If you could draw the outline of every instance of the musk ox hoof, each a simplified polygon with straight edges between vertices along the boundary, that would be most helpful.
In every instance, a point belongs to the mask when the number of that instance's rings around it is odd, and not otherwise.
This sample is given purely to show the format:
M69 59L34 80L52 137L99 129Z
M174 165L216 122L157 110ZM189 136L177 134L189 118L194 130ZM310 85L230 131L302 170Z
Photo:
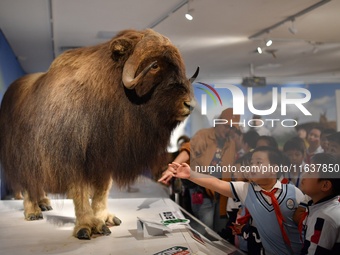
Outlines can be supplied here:
M83 228L79 230L76 235L78 239L85 240L90 240L90 237L91 235L89 230L85 228Z
M115 225L120 225L122 222L118 217L114 216L113 219L113 223L114 221Z
M101 234L105 235L106 236L110 235L111 233L110 229L105 225L103 225Z
M25 216L25 219L29 221L31 221L43 219L43 214L41 213L37 214L29 214Z
M90 229L85 227L79 229L78 232L75 228L75 235L78 239L85 240L90 240L92 235L99 236L107 236L111 234L111 232L109 228L104 224L99 224L101 225L94 226Z
M41 210L42 211L46 211L53 210L53 209L50 205L46 205L43 204L39 205L39 206Z
M106 219L104 219L106 226L110 226L108 227L115 226L119 226L122 222L119 218L112 214L110 214L106 216ZM102 219L102 217L99 218Z
M42 197L39 201L38 204L42 212L43 211L48 211L53 209L51 205L50 200L49 198L45 196L46 197Z
M109 228L105 225L105 224L101 226L98 226L98 228L93 228L92 230L92 234L104 235L107 236L111 234L111 232Z

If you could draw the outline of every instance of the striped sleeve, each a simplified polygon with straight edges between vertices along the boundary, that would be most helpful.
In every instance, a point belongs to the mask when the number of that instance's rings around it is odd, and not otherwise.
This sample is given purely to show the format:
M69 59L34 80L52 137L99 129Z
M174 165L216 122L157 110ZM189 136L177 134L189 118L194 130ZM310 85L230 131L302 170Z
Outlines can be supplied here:
M230 182L231 189L233 194L233 197L235 202L239 202L244 203L245 200L248 193L248 189L250 184L247 182L237 181L239 182Z

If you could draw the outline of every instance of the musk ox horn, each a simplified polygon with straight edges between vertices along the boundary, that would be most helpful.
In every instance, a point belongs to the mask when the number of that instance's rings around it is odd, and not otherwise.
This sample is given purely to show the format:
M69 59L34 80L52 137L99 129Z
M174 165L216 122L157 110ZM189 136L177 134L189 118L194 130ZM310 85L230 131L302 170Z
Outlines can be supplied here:
M199 73L199 68L200 70L199 66L198 66L194 74L189 80L192 84L193 83L197 77Z
M124 85L127 89L131 89L135 88L135 87L143 77L147 74L149 70L157 65L157 61L155 61L153 62L145 68L144 69L137 77L134 77L134 74L132 73L134 70L134 68L129 68L125 66L123 72L122 80Z

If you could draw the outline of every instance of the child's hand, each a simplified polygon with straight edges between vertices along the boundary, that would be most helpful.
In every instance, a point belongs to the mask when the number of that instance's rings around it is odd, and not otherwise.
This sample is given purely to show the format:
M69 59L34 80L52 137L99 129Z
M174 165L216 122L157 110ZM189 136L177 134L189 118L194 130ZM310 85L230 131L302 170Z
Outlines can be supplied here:
M164 184L169 184L169 182L172 178L172 177L176 176L173 174L176 172L170 164L168 164L168 166L167 170L166 170L162 173L162 177L158 180L158 182L162 182Z
M175 163L177 162L172 162L172 163L168 165L168 169L167 170L163 172L162 177L157 181L166 184L170 181L172 177L176 177L180 178L187 179L190 177L190 170L191 170L189 165L185 163L181 164Z
M172 163L168 165L170 166L175 170L174 175L176 177L184 179L189 179L190 177L190 175L191 169L189 165L185 163L179 164L175 162L172 162Z

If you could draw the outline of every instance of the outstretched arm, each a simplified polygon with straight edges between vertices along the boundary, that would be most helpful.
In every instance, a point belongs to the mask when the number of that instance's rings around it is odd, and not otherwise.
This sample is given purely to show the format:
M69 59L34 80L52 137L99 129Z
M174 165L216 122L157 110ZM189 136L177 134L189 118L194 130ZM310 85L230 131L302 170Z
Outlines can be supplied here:
M199 185L204 187L215 191L223 195L229 197L233 197L232 193L231 188L229 183L218 179L212 176L199 173L192 171L189 165L185 163L179 164L175 162L168 165L172 167L169 167L168 169L158 181L160 182L164 182L164 180L169 180L169 178L176 177L189 180Z
M174 169L172 168L172 164L168 164L168 168L162 173L162 177L157 181L164 183L162 184L168 184L170 180L174 177L174 173L173 175ZM174 162L181 163L185 162L189 160L190 156L187 150L182 150L179 154L174 160Z

